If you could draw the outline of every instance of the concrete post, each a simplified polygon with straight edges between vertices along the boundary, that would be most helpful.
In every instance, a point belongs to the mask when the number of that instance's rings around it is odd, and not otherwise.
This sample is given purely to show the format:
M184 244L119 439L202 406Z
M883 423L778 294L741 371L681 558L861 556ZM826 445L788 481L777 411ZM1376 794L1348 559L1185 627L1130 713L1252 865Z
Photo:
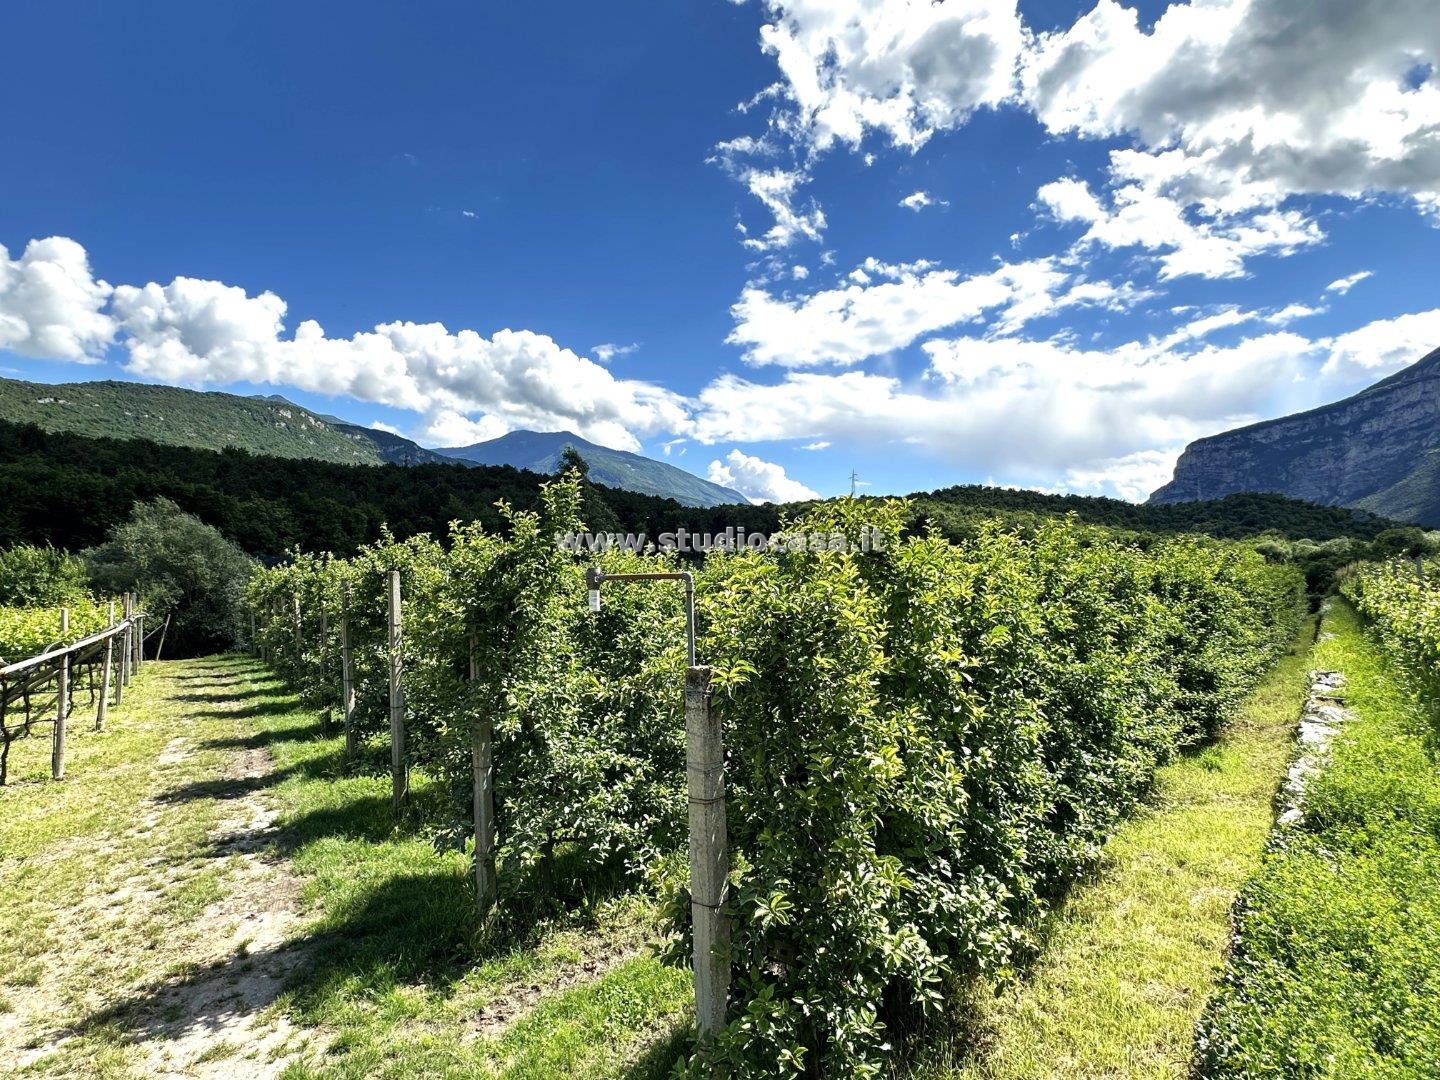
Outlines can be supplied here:
M353 681L353 665L350 616L350 592L347 584L344 595L340 630L342 663L341 682L342 712L345 740L345 752L347 757L354 755L356 748L356 737L354 727L354 707L355 699Z
M725 1026L730 977L728 953L730 926L724 909L728 899L727 881L729 866L725 801L723 740L719 718L711 709L710 692L711 669L702 665L686 668L685 685L686 757L689 804L689 844L693 931L693 959L697 1025L701 1041L714 1037Z
M102 732L108 711L108 696L110 691L114 654L114 643L115 637L112 633L105 641L101 684L96 713L95 730ZM115 605L113 599L109 603L107 627L113 628L115 621Z
M493 763L492 758L493 726L489 715L477 718L472 733L472 746L475 882L478 909L483 913L493 905L497 891L494 849ZM469 680L473 684L478 678L476 637L472 633L469 643Z
M398 812L408 798L408 775L406 765L406 738L404 718L402 613L401 608L401 583L399 570L389 572L388 647L390 682L390 709L393 807Z

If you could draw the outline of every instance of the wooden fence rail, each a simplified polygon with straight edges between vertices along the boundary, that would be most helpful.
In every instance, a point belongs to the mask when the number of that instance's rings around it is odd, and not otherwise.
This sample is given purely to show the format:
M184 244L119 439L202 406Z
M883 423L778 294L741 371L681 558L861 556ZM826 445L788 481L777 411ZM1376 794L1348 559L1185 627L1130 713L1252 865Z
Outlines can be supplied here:
M75 688L85 676L96 708L95 730L104 730L113 684L114 704L120 704L123 683L128 680L128 667L143 650L143 614L135 611L132 597L125 597L125 617L115 622L112 601L109 627L64 646L54 647L31 657L0 666L0 786L7 782L10 747L17 738L28 734L36 721L32 714L32 694L53 685L55 697L52 734L51 775L56 781L64 778L68 722L73 710ZM10 723L11 709L18 703L24 704L25 718L22 724ZM61 622L62 632L69 630L69 610L62 609ZM117 641L122 655L121 672L114 671ZM101 673L97 688L96 669Z

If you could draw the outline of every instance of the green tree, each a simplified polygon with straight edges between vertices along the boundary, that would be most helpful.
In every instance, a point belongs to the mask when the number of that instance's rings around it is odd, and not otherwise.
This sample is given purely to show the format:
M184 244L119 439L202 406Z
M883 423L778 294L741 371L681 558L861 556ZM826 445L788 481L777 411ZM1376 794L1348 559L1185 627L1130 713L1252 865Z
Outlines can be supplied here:
M244 588L254 569L254 562L217 530L162 497L135 505L129 522L114 527L107 542L83 553L93 584L102 593L136 592L147 611L171 616L170 637L175 655L190 655L232 647L241 640Z

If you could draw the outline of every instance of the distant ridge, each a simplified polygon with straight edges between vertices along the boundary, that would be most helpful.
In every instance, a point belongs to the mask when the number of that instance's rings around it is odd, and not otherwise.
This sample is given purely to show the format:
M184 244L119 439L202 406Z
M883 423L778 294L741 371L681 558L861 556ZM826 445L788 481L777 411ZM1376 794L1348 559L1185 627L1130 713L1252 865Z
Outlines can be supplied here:
M747 499L739 492L703 479L677 467L632 453L600 446L569 432L539 432L522 430L508 433L495 439L460 447L437 449L436 454L480 465L507 465L542 473L555 473L565 450L572 447L586 462L591 480L596 483L646 494L672 498L683 506L702 507L747 503Z
M1440 352L1438 348L1408 367L1343 400L1300 413L1256 423L1191 443L1179 457L1172 480L1152 494L1149 502L1159 505L1218 498L1237 492L1274 492L1324 505L1340 505L1430 527L1440 527Z
M50 384L0 378L0 420L36 425L46 431L122 439L147 439L166 445L212 450L239 448L258 455L344 464L444 465L499 464L552 474L565 446L574 446L588 462L594 482L673 499L685 506L702 507L746 502L741 493L716 485L666 463L596 445L569 433L516 432L477 446L435 452L394 433L354 424L304 408L279 395L251 396L114 380Z

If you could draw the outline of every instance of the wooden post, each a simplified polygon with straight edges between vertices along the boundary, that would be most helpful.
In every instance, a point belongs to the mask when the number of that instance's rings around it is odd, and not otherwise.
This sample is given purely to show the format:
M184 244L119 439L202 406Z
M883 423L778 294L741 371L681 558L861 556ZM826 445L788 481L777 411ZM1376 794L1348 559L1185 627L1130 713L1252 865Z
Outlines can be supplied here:
M316 680L319 694L324 702L322 714L322 726L324 734L328 737L333 716L333 707L328 703L327 668L328 612L324 603L323 592L320 598L320 609L316 669Z
M406 766L406 735L404 721L401 591L400 573L397 569L389 572L388 647L390 682L390 710L393 808L398 812L408 798L408 776Z
M105 641L101 684L96 714L95 730L102 732L108 711L108 698L111 683L114 654L114 635L110 634ZM113 600L110 600L107 627L113 628L115 623L115 605Z
M728 899L727 881L729 866L725 802L723 741L719 718L710 707L711 668L695 665L685 670L686 769L689 800L689 839L693 932L693 960L697 1026L702 1042L715 1036L725 1027L730 978L728 954L730 927L724 909Z
M144 629L145 617L143 613L137 617L136 636L135 669L137 673L143 668L145 645L145 634Z
M1417 578L1423 582L1425 578L1424 564L1422 555L1416 554L1413 561Z
M494 904L497 888L494 853L494 837L493 765L492 756L493 728L490 716L476 717L472 737L472 748L475 874L477 906L483 915ZM469 680L473 684L478 677L476 636L472 634L469 641Z
M249 613L249 637L248 641L249 651L252 656L259 656L256 638L256 623L255 614L253 608Z
M123 598L123 610L126 626L123 633L120 680L121 686L128 686L130 681L132 659L133 635L130 622L133 612L132 594L126 592ZM117 690L117 705L119 702L119 694Z
M68 654L60 657L57 678L57 710L52 742L52 780L63 780L65 775L65 747L69 700L70 658ZM69 626L69 608L62 608L60 625L62 641L68 636Z
M162 631L158 642L154 659L158 661L162 658L163 646L165 642L172 615L171 611L167 613L162 627Z
M341 684L342 712L345 740L345 752L348 757L353 755L356 749L356 739L353 720L354 706L353 665L350 615L350 591L347 583L342 604L341 629L341 647L342 661Z

